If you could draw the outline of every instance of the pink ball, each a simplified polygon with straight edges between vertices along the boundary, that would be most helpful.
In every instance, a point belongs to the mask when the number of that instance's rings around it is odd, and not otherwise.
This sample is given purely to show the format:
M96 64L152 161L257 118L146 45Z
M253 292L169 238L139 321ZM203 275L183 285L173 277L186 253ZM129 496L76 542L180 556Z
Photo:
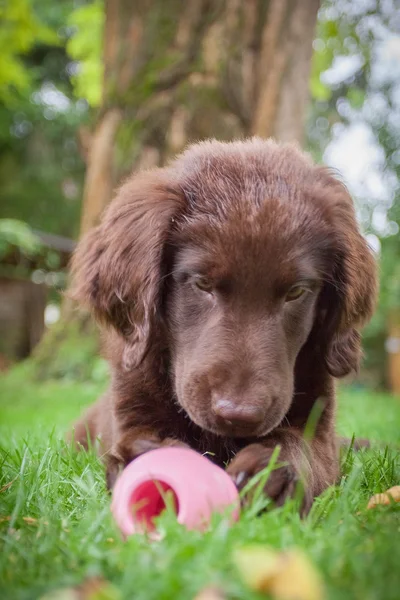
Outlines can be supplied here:
M190 529L205 530L208 526L213 513L226 511L231 521L237 520L239 515L239 496L235 485L227 473L200 454L190 449L170 447L150 451L137 458L126 467L118 479L114 488L111 509L117 524L126 537L135 533L154 532L153 519L161 513L165 507L164 497L167 492L173 497L178 522Z

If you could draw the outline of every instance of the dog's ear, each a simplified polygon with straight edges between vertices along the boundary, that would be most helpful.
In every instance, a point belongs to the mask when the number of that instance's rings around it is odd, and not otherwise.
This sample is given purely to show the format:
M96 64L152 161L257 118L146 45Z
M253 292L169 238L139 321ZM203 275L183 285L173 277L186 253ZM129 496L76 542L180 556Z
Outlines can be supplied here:
M140 363L148 348L150 334L156 318L160 300L160 289L163 276L163 257L166 242L175 218L184 210L184 197L177 184L172 181L166 170L159 169L141 173L127 181L120 189L103 216L101 224L86 235L79 244L72 260L71 270L72 282L70 294L72 298L89 307L98 321L111 326L125 339L124 366L130 368Z
M332 238L331 267L327 283L321 293L319 319L316 324L323 338L322 343L327 370L335 377L342 377L358 369L361 356L361 338L360 331L372 316L375 307L377 295L377 265L369 246L359 230L352 200L344 185L324 169L320 169L320 175L324 190L325 212Z

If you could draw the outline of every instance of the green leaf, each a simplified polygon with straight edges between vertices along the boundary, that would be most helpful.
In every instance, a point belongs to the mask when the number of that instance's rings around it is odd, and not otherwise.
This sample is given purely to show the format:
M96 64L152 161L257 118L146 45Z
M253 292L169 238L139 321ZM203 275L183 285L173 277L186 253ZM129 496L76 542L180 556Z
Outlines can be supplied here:
M363 106L365 98L365 91L359 88L355 87L350 87L347 93L347 97L350 102L351 106L355 109L359 109Z
M312 78L310 82L310 90L312 95L314 99L321 101L327 101L332 97L332 92L330 88L322 83L318 78Z
M13 219L0 219L0 256L4 256L9 251L12 246L18 247L22 252L28 256L33 256L39 253L42 248L41 240L34 234L29 226L24 222Z
M103 70L102 51L102 47L104 20L104 7L102 2L97 0L87 5L82 6L73 11L68 20L68 25L74 29L74 32L67 44L67 51L71 58L79 63L79 72L72 79L77 96L85 98L90 105L95 107L99 105L101 100Z
M0 4L0 20L1 24L0 33L0 101L7 105L11 103L18 93L26 92L30 85L32 74L23 61L23 56L30 52L34 46L41 44L50 45L60 45L56 32L42 23L36 16L29 0L9 0Z

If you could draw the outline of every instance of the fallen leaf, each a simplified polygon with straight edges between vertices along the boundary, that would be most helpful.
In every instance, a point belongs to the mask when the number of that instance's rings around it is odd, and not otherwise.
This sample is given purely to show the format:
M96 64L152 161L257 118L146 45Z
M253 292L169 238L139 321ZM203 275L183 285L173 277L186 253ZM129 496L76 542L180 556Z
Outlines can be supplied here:
M257 591L268 591L272 578L276 575L280 568L279 564L280 560L279 553L272 549L259 545L242 547L234 552L234 561L239 570L241 577L248 587Z
M325 596L321 578L314 566L304 554L297 550L293 550L282 555L281 571L277 575L272 582L271 591L274 597L284 600L322 600Z
M367 510L373 508L378 505L389 505L393 502L400 502L400 486L394 486L383 493L377 494L371 497L367 506Z
M26 524L31 525L39 525L40 523L38 519L28 516L24 516L26 517L22 517L22 519ZM45 521L40 522L44 525L48 525L48 523L49 522Z
M280 552L264 546L248 546L234 552L234 560L244 582L255 591L271 595L278 600L322 600L325 596L322 581L318 572L306 556L300 551L295 549L287 552Z
M0 523L3 522L7 522L11 520L11 516L6 516L4 517L0 517Z
M37 519L32 517L26 516L27 517L22 517L23 521L28 524L36 525L38 522L38 520Z
M72 587L53 590L41 597L40 600L121 600L121 595L118 589L106 580L100 577L92 577L83 581L80 585Z
M0 489L0 493L4 492L6 490L15 482L18 477L18 476L6 484L1 488Z
M219 588L214 586L207 586L201 590L195 597L194 600L225 600L226 596L224 592Z

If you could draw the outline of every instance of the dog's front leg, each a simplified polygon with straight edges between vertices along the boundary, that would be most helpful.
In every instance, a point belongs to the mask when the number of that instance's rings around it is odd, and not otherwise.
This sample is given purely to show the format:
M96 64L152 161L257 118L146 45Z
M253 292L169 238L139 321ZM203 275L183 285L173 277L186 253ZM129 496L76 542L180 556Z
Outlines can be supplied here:
M277 461L278 467L272 471L265 485L264 493L274 501L275 505L280 506L289 498L294 497L298 482L303 486L302 504L300 509L302 515L307 514L312 505L314 498L330 485L335 483L338 472L338 461L334 443L326 442L317 438L309 442L305 441L299 431L281 428L258 442L242 448L228 466L227 471L240 489L255 475L267 467L277 446L281 448Z

